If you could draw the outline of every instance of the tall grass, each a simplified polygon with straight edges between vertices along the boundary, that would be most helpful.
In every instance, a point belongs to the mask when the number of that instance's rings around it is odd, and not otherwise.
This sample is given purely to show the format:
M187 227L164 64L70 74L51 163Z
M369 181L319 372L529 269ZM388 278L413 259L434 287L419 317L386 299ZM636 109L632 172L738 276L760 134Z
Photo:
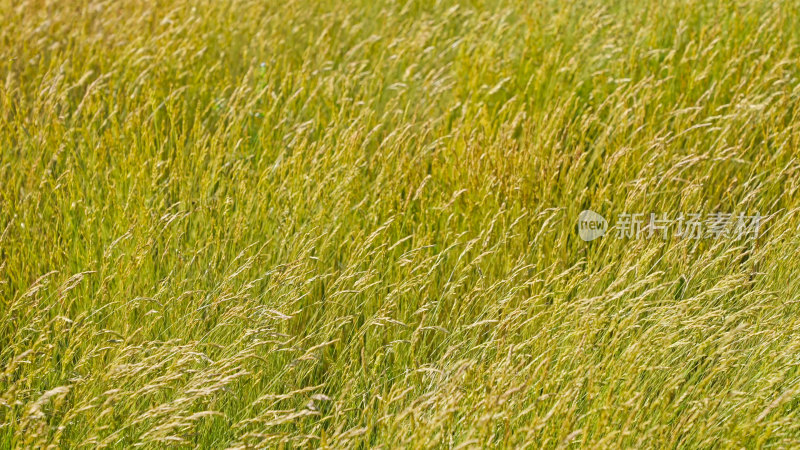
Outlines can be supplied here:
M0 0L0 447L376 447L800 447L800 265L797 210L800 205L800 4L793 1L650 0L484 1ZM756 239L615 239L615 228L593 243L579 240L574 221L585 208L613 219L623 213L760 213L766 218Z

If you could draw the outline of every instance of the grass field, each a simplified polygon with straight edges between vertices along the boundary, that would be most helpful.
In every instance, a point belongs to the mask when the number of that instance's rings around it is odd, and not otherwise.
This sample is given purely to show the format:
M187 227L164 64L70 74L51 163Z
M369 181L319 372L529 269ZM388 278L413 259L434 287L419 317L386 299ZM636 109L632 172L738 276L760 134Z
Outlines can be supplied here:
M800 443L800 1L647 0L519 1L0 0L0 447L123 448L376 447L797 448ZM623 216L640 213L761 216L761 227L746 236L625 236ZM589 209L608 220L607 235L589 242L580 238L578 217Z

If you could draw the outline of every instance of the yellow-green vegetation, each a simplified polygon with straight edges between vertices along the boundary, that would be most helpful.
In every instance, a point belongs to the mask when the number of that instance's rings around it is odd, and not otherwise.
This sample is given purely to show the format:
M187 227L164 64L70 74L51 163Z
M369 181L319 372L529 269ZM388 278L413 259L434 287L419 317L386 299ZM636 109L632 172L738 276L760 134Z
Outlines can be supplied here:
M800 220L800 3L796 1L658 0L512 1L0 0L0 448L41 447L442 447L797 447L800 443ZM764 215L759 237L742 239L617 239L619 214L649 212ZM609 219L608 235L588 243L579 238L576 220L588 208Z

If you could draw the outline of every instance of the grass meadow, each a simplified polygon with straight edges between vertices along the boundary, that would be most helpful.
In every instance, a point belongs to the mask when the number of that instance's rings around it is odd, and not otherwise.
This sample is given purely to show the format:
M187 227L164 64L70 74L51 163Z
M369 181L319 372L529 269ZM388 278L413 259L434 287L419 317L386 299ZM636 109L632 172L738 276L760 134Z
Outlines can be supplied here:
M792 448L800 447L800 2L792 0L529 0L347 0L0 0L0 448ZM763 215L760 229L746 237L624 237L622 214L727 214ZM578 216L587 208L608 219L607 235L589 242L579 236Z

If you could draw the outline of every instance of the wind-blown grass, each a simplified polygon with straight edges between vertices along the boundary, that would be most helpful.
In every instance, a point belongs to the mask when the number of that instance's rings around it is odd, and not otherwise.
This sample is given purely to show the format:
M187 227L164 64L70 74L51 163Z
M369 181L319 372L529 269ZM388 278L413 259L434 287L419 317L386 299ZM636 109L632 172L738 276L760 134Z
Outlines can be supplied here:
M344 447L795 447L800 445L800 268L797 208L800 204L800 4L790 1L410 1L191 1L0 0L0 447ZM615 239L615 229L593 243L579 240L574 221L583 209L598 211L612 222L620 213L760 213L766 218L756 239Z

